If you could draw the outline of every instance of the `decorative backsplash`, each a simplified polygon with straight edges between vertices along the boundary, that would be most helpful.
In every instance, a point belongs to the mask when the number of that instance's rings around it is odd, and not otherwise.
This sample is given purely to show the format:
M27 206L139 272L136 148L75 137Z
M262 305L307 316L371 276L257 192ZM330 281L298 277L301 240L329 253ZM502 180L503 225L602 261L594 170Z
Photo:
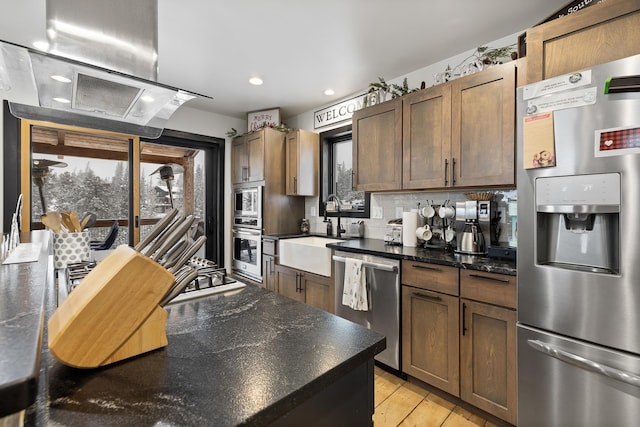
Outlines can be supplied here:
M450 204L455 205L455 202L468 200L464 195L465 191L458 192L427 192L405 193L371 193L371 218L364 219L364 232L366 238L384 239L387 224L389 220L402 217L402 212L418 208L418 202L422 207L428 203L441 204L448 200ZM508 201L517 197L517 190L495 190L496 195L493 199L498 203L498 208L502 213L499 242L508 242L511 235L511 218L508 214ZM318 198L307 198L305 209L306 215L310 222L311 232L322 234L326 233L326 225L323 221L323 217L317 216L318 208ZM350 222L361 220L354 218L342 218L342 223L345 230ZM382 209L382 218L375 218L376 211ZM335 230L337 219L332 217L334 230ZM316 212L316 216L311 216L312 212Z

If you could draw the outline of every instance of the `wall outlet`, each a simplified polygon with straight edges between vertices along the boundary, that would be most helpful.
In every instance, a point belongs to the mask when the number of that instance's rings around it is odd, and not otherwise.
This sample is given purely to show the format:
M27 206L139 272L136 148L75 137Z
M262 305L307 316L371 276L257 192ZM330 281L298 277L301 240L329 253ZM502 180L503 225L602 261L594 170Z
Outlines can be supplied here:
M372 209L372 219L382 219L383 217L383 208L380 206L374 206Z
M310 211L310 215L311 217L315 217L316 215L316 207L311 207Z
M398 218L402 218L404 210L402 207L396 207L396 213L395 217Z

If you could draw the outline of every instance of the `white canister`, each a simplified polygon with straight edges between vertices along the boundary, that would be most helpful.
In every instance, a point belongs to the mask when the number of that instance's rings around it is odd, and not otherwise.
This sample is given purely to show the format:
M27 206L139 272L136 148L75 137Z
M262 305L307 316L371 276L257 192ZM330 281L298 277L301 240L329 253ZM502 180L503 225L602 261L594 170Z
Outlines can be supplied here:
M59 269L66 268L67 264L77 263L83 261L89 261L91 256L90 248L89 231L87 230L82 232L66 233L54 233L53 238L54 264L54 268Z

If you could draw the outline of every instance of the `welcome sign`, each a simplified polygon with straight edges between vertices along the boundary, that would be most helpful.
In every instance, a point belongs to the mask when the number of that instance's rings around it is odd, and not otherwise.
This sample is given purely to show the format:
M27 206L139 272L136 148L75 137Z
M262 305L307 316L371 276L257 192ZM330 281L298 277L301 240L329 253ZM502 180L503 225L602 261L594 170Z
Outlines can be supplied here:
M363 108L363 98L366 94L362 94L342 102L317 111L314 114L314 129L315 129L350 119L355 111Z

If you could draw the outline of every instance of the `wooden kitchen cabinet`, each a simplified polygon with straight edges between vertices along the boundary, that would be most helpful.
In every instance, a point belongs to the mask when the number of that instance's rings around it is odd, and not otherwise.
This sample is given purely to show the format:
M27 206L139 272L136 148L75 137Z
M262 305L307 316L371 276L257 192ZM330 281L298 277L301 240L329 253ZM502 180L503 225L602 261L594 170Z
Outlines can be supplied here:
M516 310L509 309L465 299L461 299L462 332L460 342L460 397L465 401L498 417L515 425L517 420L516 365Z
M240 183L261 181L265 179L264 168L265 170L265 130L259 131L243 135L235 138L232 143L232 184L240 184Z
M458 297L402 285L402 371L427 383L437 387L455 396L460 397L459 346L459 306Z
M353 117L353 140L354 180L356 189L367 191L488 187L504 186L511 187L515 186L515 113L516 91L516 61L494 66L480 72L410 94L394 100L356 111Z
M353 185L357 191L374 191L397 190L402 188L402 99L398 98L363 109L355 111L352 118Z
M516 277L470 270L460 270L460 288L461 300L460 304L462 328L460 343L460 358L461 398L477 407L513 424L517 422L516 333Z
M277 291L276 280L275 265L277 249L277 240L263 236L262 241L262 286L272 291Z
M402 189L418 189L444 187L449 186L449 164L451 156L451 84L442 84L410 94L403 97L403 130L402 134L403 142L402 148L403 154L403 174Z
M517 83L521 85L532 83L560 75L588 68L594 65L619 59L640 53L640 3L636 0L619 0L602 2L566 16L537 26L527 31L526 81Z
M319 169L318 170L319 154L319 137L317 133L301 130L295 130L289 132L286 137L286 194L297 196L315 196L317 193Z
M281 265L275 265L275 271L277 292L292 299L308 304L332 313L334 313L333 278L319 275Z
M505 64L494 66L482 71L451 82L451 104L452 108L451 119L452 126L451 133L450 186L455 187L492 186L515 186L515 115L516 75L515 62L510 62Z
M458 268L403 260L402 269L402 371L455 396L460 396L459 345L459 289Z
M301 273L299 270L280 265L276 265L275 269L277 288L277 292L287 297L301 302L305 302L305 295L301 288Z

